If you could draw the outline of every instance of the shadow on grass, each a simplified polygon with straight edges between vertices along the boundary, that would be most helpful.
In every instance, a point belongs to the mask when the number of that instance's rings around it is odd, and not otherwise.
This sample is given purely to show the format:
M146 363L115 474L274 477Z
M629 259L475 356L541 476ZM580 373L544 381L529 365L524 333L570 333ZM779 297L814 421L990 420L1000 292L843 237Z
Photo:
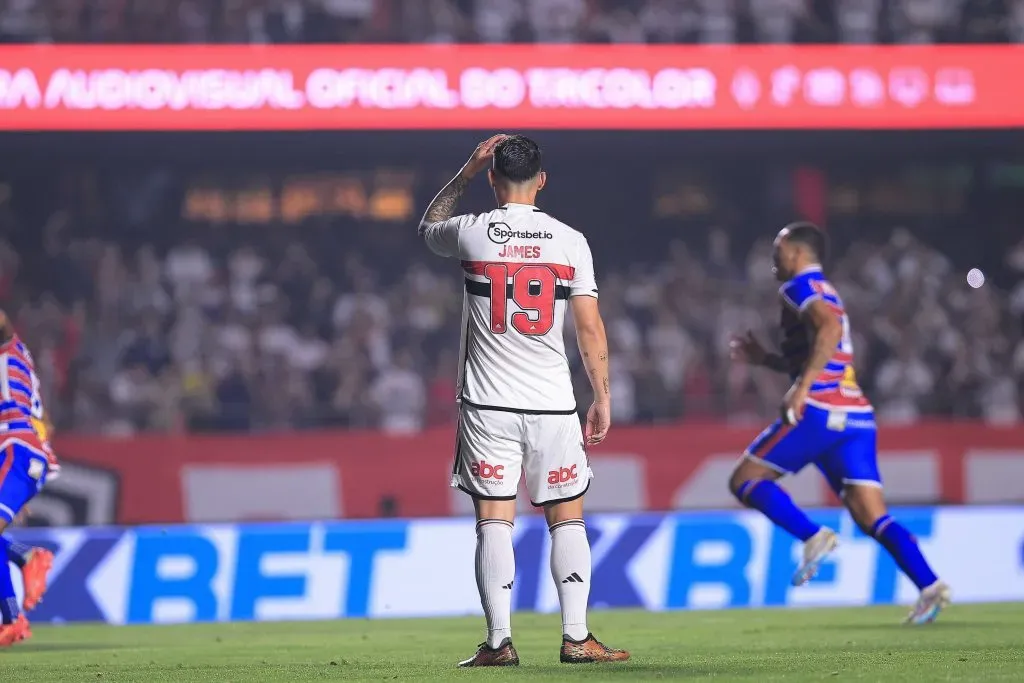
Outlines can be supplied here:
M763 666L741 663L722 663L709 665L679 664L670 664L646 661L625 664L585 665L570 667L557 664L526 666L519 668L502 670L503 674L514 680L520 674L524 680L600 680L617 679L648 680L665 679L672 680L720 677L760 679L766 674ZM455 669L444 673L444 677L457 678L473 676L479 677L480 669Z

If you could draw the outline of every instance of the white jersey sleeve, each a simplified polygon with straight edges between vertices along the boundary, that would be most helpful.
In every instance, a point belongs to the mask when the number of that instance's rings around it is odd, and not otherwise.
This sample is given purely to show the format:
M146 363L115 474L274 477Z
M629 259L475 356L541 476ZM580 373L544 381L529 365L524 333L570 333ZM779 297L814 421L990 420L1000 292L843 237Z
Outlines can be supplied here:
M579 239L579 244L576 256L576 263L573 277L570 284L570 296L585 296L598 297L598 291L592 255L588 241L581 235Z
M477 220L476 216L467 214L453 217L446 220L433 223L427 226L423 231L423 237L428 247L436 254L443 257L459 257L459 237L460 231L470 226Z

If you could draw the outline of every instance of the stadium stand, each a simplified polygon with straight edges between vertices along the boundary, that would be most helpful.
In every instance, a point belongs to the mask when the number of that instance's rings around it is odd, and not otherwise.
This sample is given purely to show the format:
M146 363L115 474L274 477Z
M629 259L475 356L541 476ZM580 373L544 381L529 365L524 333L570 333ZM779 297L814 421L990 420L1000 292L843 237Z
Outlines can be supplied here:
M1019 0L525 0L521 2L489 0L1 0L0 5L0 42L57 43L304 43L401 42L443 43L463 42L502 43L527 42L564 43L887 43L906 44L1019 42L1024 40L1024 3Z
M252 197L236 203L241 215L227 215L208 190L183 189L183 179L157 170L120 183L101 182L93 171L64 172L41 192L38 182L1 186L0 293L36 354L48 402L60 426L86 432L303 429L336 425L406 432L452 421L458 326L462 294L457 271L430 257L414 235L414 225L435 181L422 180L415 199L398 200L394 215L380 197L340 215L314 215L293 226L279 217L260 216ZM774 414L786 380L727 363L727 335L749 328L769 336L776 312L767 235L778 226L758 219L759 206L744 206L748 186L725 183L684 188L674 197L697 213L688 218L656 217L674 207L662 196L629 235L634 253L617 248L614 225L580 218L594 246L611 341L615 418L619 424L703 419L758 420ZM991 241L1002 235L1004 261L976 262L930 219L915 225L911 217L864 213L844 225L840 210L833 211L833 231L846 247L830 270L856 325L860 379L886 422L908 423L934 416L975 417L997 424L1020 422L1024 372L1024 241L1016 242L1007 209L987 225ZM555 216L588 201L587 188L566 190L546 204ZM964 275L977 262L990 278L979 290L968 287ZM711 211L699 212L717 190L720 198ZM613 213L612 205L598 203L593 214ZM641 180L637 202L650 186ZM850 201L837 191L832 202Z

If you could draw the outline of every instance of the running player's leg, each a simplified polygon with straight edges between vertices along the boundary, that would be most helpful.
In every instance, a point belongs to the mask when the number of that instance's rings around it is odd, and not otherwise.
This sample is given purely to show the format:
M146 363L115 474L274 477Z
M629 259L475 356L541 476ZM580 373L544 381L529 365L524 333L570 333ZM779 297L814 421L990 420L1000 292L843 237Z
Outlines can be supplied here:
M932 622L950 600L949 587L937 577L922 553L913 535L889 514L885 502L881 476L878 468L875 429L858 429L848 429L847 436L820 465L834 490L839 493L854 520L863 531L873 537L888 551L902 571L922 593L906 621L918 624Z
M31 546L15 541L9 539L7 549L7 560L16 566L20 569L24 568L30 559L33 549Z
M527 485L533 505L543 508L551 537L550 569L559 599L562 619L562 645L559 659L564 663L581 663L623 661L630 657L627 651L606 647L592 635L587 624L587 607L590 590L592 567L590 546L583 517L583 500L592 476L584 448L583 437L578 418L574 415L527 416L527 447L525 465Z
M0 635L3 628L14 624L20 613L18 606L10 568L5 560L0 570ZM3 550L4 558L8 554L10 543L2 530L7 528L7 521L0 520L0 550Z
M0 542L0 557L6 559L10 552L10 542L4 534L20 511L39 490L45 475L45 458L36 456L33 451L17 443L9 442L0 455ZM20 612L9 565L0 568L0 646L9 646L29 636L27 619Z
M474 656L460 663L462 667L518 665L519 660L511 640L511 597L515 571L512 537L515 513L515 501L522 468L521 416L513 413L477 410L464 405L460 413L456 458L451 483L473 497L477 521L476 528L475 576L487 627L487 635Z
M761 433L747 449L730 478L729 486L731 491L743 505L758 510L775 524L803 542L803 560L792 579L793 585L802 585L813 577L821 563L838 545L838 536L833 530L813 522L807 515L775 481L782 476L799 472L803 467L812 462L830 436L824 429L824 419L815 408L808 407L802 420L796 426L777 421Z
M30 546L8 538L7 559L21 571L24 589L23 608L27 611L34 610L42 600L47 588L48 575L52 567L54 556L52 552L44 548ZM19 517L24 517L27 506L20 512ZM21 524L20 520L16 520L15 524Z
M729 482L730 490L744 506L758 510L774 523L802 541L807 542L822 529L821 525L814 523L775 481L783 476L796 473L812 461L817 447L814 442L816 424L810 422L813 418L809 411L804 421L795 425L788 425L779 420L763 431L746 450L733 472Z

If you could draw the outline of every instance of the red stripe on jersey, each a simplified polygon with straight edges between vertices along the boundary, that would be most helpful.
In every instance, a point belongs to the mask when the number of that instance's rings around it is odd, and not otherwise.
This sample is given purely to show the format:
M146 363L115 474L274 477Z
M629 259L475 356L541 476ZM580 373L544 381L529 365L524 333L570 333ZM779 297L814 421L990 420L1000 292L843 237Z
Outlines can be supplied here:
M847 364L852 363L853 359L853 355L851 353L847 353L839 351L835 351L829 362L838 363L843 363Z
M840 390L836 389L830 389L825 391L815 392L810 392L809 397L816 401L837 406L868 406L870 404L866 397L862 395L853 397L842 394Z
M17 407L8 408L0 412L0 423L27 421L30 417L29 408L27 404L23 404L19 402L11 401L11 403L15 403Z
M34 371L33 363L27 349L16 334L9 340L0 346L0 353L6 354L10 357L20 362L31 371Z
M836 304L825 299L820 300L835 314L839 316L845 315L845 311L843 307Z
M23 359L24 355L19 347L19 346L23 346L19 337L15 334L6 342L0 345L0 353L9 353Z
M461 264L466 273L472 275L483 276L485 267L489 265L502 265L508 268L508 274L510 277L514 275L523 267L532 266L537 266L549 268L555 274L556 278L567 281L571 281L574 277L575 273L574 267L559 264L545 263L531 263L527 262L523 263L501 262L467 261L463 260Z
M810 286L816 291L820 293L826 293L830 294L834 293L834 289L823 280L817 279L813 279L809 281Z
M14 458L14 451L13 446L8 446L4 451L4 459L2 464L0 464L0 484L2 484L6 478L13 464Z
M29 388L33 385L30 376L13 366L8 366L8 379L20 382Z
M777 431L758 446L752 454L756 457L762 458L784 438L791 430L793 425L786 423L782 423Z

